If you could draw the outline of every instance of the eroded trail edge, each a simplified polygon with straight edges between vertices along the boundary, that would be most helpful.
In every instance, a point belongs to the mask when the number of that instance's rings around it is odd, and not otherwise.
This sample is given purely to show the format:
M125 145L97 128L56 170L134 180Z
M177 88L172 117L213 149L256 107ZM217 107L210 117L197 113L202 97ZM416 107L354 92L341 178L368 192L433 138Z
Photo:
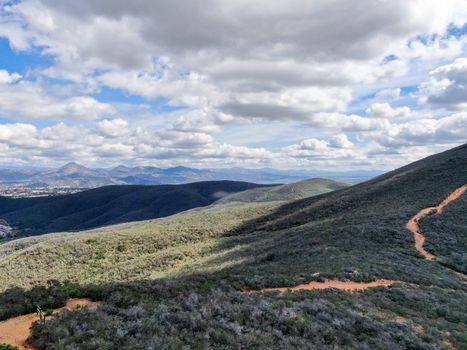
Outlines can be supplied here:
M425 217L429 215L436 214L440 214L449 203L459 198L466 192L467 188L467 183L454 191L439 204L437 206L425 208L421 210L413 217L407 222L406 228L414 235L415 241L415 247L426 259L431 261L436 259L436 257L424 248L425 236L420 226L420 220Z
M0 322L0 344L5 343L16 346L21 350L33 350L36 348L27 341L30 334L30 328L34 322L39 320L38 315L34 313L29 314L16 317ZM64 307L54 310L54 315L64 310L74 310L80 307L87 307L93 309L97 307L97 304L88 299L69 299Z

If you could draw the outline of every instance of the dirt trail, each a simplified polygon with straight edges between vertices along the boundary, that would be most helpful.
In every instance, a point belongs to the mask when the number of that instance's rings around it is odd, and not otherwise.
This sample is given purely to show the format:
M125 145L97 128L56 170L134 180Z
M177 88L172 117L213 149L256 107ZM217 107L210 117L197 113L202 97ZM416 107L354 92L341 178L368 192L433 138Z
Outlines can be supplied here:
M409 231L414 235L415 241L415 246L418 251L428 260L435 260L436 257L432 254L425 250L423 246L425 241L425 237L419 223L421 219L429 215L434 214L440 214L449 203L459 198L466 192L467 188L467 183L454 191L439 204L436 206L423 209L417 213L414 217L409 220L406 226Z
M298 285L294 287L268 288L260 290L260 292L276 291L281 293L289 291L312 290L319 290L332 288L342 290L349 292L363 291L363 290L376 287L383 286L387 287L393 285L397 281L387 280L380 280L372 282L358 282L348 281L330 280L326 280L323 282L316 282L316 281L305 284Z
M30 328L33 322L38 321L39 319L36 313L20 316L4 321L0 322L0 344L5 343L16 346L21 350L31 350L36 348L27 342L27 340L30 334ZM64 310L75 310L80 305L81 307L96 308L97 304L88 299L69 299L64 307L54 310L54 315Z

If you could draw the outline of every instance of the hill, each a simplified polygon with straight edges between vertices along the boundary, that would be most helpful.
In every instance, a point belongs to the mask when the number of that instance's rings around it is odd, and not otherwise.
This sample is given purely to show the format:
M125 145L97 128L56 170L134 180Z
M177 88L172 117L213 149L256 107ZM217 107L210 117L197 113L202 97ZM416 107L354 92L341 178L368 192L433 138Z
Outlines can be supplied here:
M228 194L246 190L262 186L255 184L242 182L222 181L177 185L143 186L108 186L77 193L53 197L25 198L11 199L13 198L0 197L0 217L18 230L22 234L30 235L50 232L82 230L106 225L168 216L189 209L208 205Z
M256 202L287 201L295 200L313 196L320 194L329 192L347 187L347 184L342 183L327 179L314 178L290 184L281 185L270 187L257 188L226 196L216 202L216 204L222 204L236 202L243 202L247 203Z
M428 261L416 248L414 236L405 226L421 210L437 205L467 181L467 145L426 158L364 183L336 191L280 205L276 202L242 204L183 213L164 219L110 227L74 235L50 235L13 241L0 246L0 277L2 286L28 286L32 283L45 285L47 277L55 279L47 289L22 290L17 288L0 294L0 309L5 317L26 307L31 299L47 304L64 296L82 295L101 301L105 306L97 311L83 311L64 314L43 325L34 326L31 340L41 348L80 346L89 349L166 347L216 348L403 349L461 349L467 347L467 293L462 264L466 252L464 223L465 197L448 204L444 212L425 217L420 223L426 238L425 248L437 258ZM289 288L328 279L346 283L387 281L380 287L352 293L330 289L277 293L273 288ZM79 285L62 285L67 278Z

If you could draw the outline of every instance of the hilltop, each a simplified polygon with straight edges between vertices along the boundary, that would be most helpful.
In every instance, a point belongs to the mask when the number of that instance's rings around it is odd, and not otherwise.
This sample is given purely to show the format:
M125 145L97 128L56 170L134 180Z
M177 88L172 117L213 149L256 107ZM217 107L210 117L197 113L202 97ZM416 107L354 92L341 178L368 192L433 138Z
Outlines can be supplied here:
M32 341L41 347L70 346L125 348L149 346L215 348L286 348L437 349L466 347L467 290L462 274L465 258L465 196L449 204L444 212L424 218L420 223L426 238L425 248L437 258L430 261L416 249L414 236L405 226L420 210L438 205L455 190L467 183L467 145L424 159L360 184L336 191L286 203L274 202L241 203L237 205L212 207L157 220L109 227L74 235L49 235L6 243L0 246L0 275L4 286L44 284L49 277L64 283L66 279L79 283L72 288L51 283L47 293L52 295L55 290L77 293L108 304L97 312L85 311L65 314L45 324L34 326ZM325 280L382 285L376 288L352 293L328 289L279 293L274 291ZM34 292L15 290L0 297L0 308L11 314L13 299L20 305ZM132 336L115 337L118 332ZM36 298L44 292L34 291ZM63 340L63 331L70 335Z
M294 183L269 187L257 188L226 196L216 202L216 204L222 204L236 202L242 202L246 203L259 202L286 201L301 199L345 188L350 185L343 183L327 179L314 178Z

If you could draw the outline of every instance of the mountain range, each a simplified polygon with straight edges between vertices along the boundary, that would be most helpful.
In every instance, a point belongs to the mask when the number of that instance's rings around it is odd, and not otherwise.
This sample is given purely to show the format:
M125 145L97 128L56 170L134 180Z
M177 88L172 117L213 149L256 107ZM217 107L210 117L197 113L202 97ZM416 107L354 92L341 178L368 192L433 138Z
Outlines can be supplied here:
M55 169L0 169L0 187L24 187L35 188L50 187L93 188L110 185L145 185L178 184L203 181L218 181L222 180L239 181L268 184L278 184L295 182L315 177L327 178L349 183L357 183L378 175L378 171L328 172L320 171L300 171L280 170L268 168L258 169L233 168L199 169L180 166L168 168L162 168L147 166L128 167L123 165L112 168L89 168L76 163L69 163L59 168Z

